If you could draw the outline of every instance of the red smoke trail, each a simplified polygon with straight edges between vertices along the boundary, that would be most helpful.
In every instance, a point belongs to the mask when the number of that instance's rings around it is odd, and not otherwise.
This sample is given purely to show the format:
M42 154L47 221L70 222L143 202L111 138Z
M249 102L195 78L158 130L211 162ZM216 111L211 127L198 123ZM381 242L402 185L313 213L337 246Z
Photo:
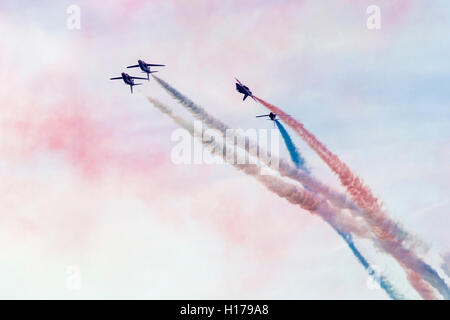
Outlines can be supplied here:
M226 147L227 141L223 141L224 145L220 146L217 141L212 141L208 138L199 140L204 146L209 148L211 153L216 153L222 157L224 161L232 165L237 169L248 175L252 176L262 183L272 192L294 204L298 205L313 214L318 214L338 232L343 238L363 266L367 269L370 267L367 261L356 248L351 238L344 230L347 230L363 237L367 237L365 226L359 222L352 220L344 219L339 213L339 209L331 206L325 198L319 195L291 184L276 176L260 174L262 167L256 164L254 165L236 164L220 150ZM190 132L193 137L196 137L195 131L191 122L175 113L172 109L164 105L151 97L146 97L150 102L163 113L167 115L179 125ZM384 276L373 273L369 273L375 278L390 297L394 299L403 299L402 295L397 292ZM206 131L202 131L197 137L207 135Z
M381 207L377 198L373 196L371 191L368 187L364 185L361 179L353 174L346 164L341 161L338 157L331 152L312 134L304 128L303 124L299 122L275 106L255 96L254 96L256 100L276 114L285 116L281 119L300 135L305 141L325 162L338 176L341 182L346 188L356 203L362 208L371 213L376 214L380 211Z
M409 250L405 250L402 245L405 240L409 240L410 236L406 232L402 231L398 225L383 217L380 219L372 219L377 217L377 214L365 215L363 216L371 225L373 234L376 234L375 242L399 261L403 261L423 276L425 280L440 290L444 297L450 297L449 291L445 283L434 270L412 254ZM228 127L223 123L212 116L201 107L196 104L160 78L153 76L157 82L194 115L198 119L204 121L210 126L225 134ZM338 206L350 207L346 200L342 203L340 200L344 200L329 188L313 180L310 176L299 171L295 172L289 169L289 165L280 161L281 166L279 171L281 175L288 176L300 182L309 186L314 185L313 189L328 196L333 203L338 202ZM318 148L318 153L322 151L326 156L327 150L330 155L334 155L323 146L322 150ZM309 132L303 129L304 136L313 138L318 142ZM356 210L352 204L352 209L362 214L363 210L358 206ZM277 113L284 114L281 110L273 106ZM385 232L386 228L394 233ZM395 237L395 235L399 235L401 239ZM377 243L377 239L383 239L378 241L382 243ZM399 243L394 241L399 239ZM264 157L262 158L265 163Z
M352 173L348 166L343 162L334 154L311 133L305 129L303 124L293 118L277 107L255 96L253 97L272 112L282 116L282 120L295 131L299 134L302 139L311 147L339 178L341 182L357 205L361 207L365 212L363 216L370 224L377 239L381 241L381 245L384 250L390 254L401 264L408 276L410 282L423 298L427 299L434 298L431 288L424 280L426 280L442 293L446 299L448 296L448 289L445 283L436 275L431 272L424 263L409 250L403 249L402 240L397 237L397 231L400 231L399 226L387 217L381 209L379 201L372 193L369 187L363 184L362 179Z
M424 300L438 300L434 293L434 291L430 285L424 281L418 273L410 269L406 266L404 264L400 263L404 270L405 270L407 277L408 280L414 288Z

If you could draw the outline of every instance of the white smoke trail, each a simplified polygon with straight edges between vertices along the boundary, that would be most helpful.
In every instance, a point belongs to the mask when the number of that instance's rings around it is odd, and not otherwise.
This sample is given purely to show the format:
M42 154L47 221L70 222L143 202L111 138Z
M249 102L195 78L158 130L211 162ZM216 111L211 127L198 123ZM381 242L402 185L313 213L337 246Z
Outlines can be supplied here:
M337 191L315 179L310 175L300 170L293 166L288 162L282 159L277 159L246 136L237 140L238 147L243 148L253 156L256 157L268 166L270 166L272 162L279 163L279 172L281 176L287 177L296 180L313 192L323 194L337 207L350 209L352 213L357 212L360 214L362 213L359 207L355 205L353 201L349 199L343 194ZM195 118L202 121L208 126L219 131L225 136L227 131L231 129L229 126L212 116L208 112L178 91L163 80L156 76L152 75L155 80L174 98L188 110L192 113ZM243 141L243 145L238 144ZM268 155L267 157L262 155Z
M357 234L361 235L367 231L360 225L355 225L354 219L335 219L340 215L339 211L329 205L326 199L306 190L302 189L295 185L287 182L276 176L261 175L261 166L253 164L237 164L228 157L226 157L223 151L226 146L219 144L212 136L206 136L207 132L196 133L192 123L175 113L168 107L151 97L147 97L152 104L163 113L166 114L179 125L188 131L194 137L202 137L200 142L208 148L213 153L222 157L224 161L232 165L237 169L255 178L266 186L272 192L294 204L300 205L304 209L323 218L328 223L341 235L348 231L343 230L350 229L354 231L358 229ZM384 275L379 274L367 265L367 261L359 254L350 237L344 235L344 239L350 247L352 251L362 263L366 269L370 270L371 275L383 288L392 299L403 299L403 297L386 278ZM343 221L347 224L345 227L341 226ZM226 144L225 139L222 143Z
M374 236L372 239L376 246L393 256L405 270L408 274L408 278L417 281L413 286L425 299L431 297L427 284L422 281L419 286L420 277L415 276L414 272L418 273L441 293L444 298L449 299L450 295L449 290L444 280L427 264L413 254L412 249L420 243L416 237L404 231L398 223L390 223L388 227L393 233L397 235L400 242L394 246L395 242L390 239L383 239L384 233L379 231L386 228L386 225L379 226L375 225L372 231ZM361 209L344 195L319 182L311 176L292 166L288 163L282 160L278 160L280 165L278 172L282 175L296 180L312 191L323 194L328 199L332 202L334 206L341 208L349 208L351 213L358 217L366 218L366 211ZM166 82L158 77L154 76L155 80L171 95L186 108L198 119L203 121L208 125L218 130L225 135L227 129L231 129L219 120L213 117L201 107L196 104ZM257 157L267 164L270 159L259 157L259 153L255 154L254 150L258 150L258 148L250 147L248 152ZM250 145L254 142L248 141L246 136L246 143L240 147L245 148L245 145Z

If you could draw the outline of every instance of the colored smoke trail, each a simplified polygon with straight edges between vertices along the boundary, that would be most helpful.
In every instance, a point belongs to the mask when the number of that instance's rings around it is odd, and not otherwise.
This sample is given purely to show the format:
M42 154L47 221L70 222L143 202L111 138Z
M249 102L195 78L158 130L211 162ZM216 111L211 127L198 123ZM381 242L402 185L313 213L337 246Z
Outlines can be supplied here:
M262 156L270 154L259 146L254 147L254 142L245 137L245 146L238 145L238 147L246 149L252 156L256 157L264 163L269 166L271 160L279 164L279 171L280 175L296 180L310 190L324 195L332 202L334 206L341 208L347 208L354 212L360 211L360 208L353 203L347 196L337 191L315 179L310 175L303 171L298 169L283 159L278 159L274 160L274 156L270 155L268 157ZM227 131L232 129L228 125L211 115L204 109L185 96L180 92L165 81L155 75L151 75L157 82L164 89L175 99L190 112L191 112L196 119L203 121L206 125L219 131L225 136ZM246 144L250 148L245 148ZM240 139L237 139L239 144Z
M352 197L356 204L369 213L375 218L378 218L381 208L381 207L378 201L373 195L370 189L364 185L361 179L353 174L345 163L342 162L336 155L332 153L312 134L304 128L303 124L298 121L275 106L255 96L253 97L271 111L282 117L283 115L283 121L287 124L302 137L307 144L319 155L330 168L334 172L337 174L342 184L347 190Z
M314 214L315 213L321 216L325 221L329 223L332 227L344 240L350 248L352 252L359 261L369 273L380 285L385 291L391 299L404 299L404 297L395 290L392 284L391 285L385 276L377 274L377 272L371 268L369 264L356 247L350 235L340 230L334 219L337 215L333 208L328 205L325 199L321 199L316 195L306 190L302 190L294 185L286 182L275 176L260 175L261 167L257 165L243 165L237 164L231 161L224 155L223 151L226 145L218 146L214 139L201 139L202 144L208 146L211 153L217 153L217 150L223 150L220 154L224 160L246 174L252 176L264 184L270 190L279 196L285 198L291 203L300 205L302 208ZM152 104L163 113L167 115L179 125L188 131L194 137L203 137L205 132L196 135L192 124L180 116L174 113L171 109L155 99L148 97L147 98Z
M260 175L262 166L255 164L238 164L233 161L234 157L227 157L223 151L226 146L226 141L221 145L212 137L204 138L207 134L206 130L201 133L195 134L192 124L180 116L176 114L168 107L153 98L147 97L150 102L162 112L166 114L174 120L179 125L188 130L191 135L195 137L203 137L201 141L203 145L209 147L211 152L222 157L224 161L232 165L236 168L245 173L254 177L265 185L269 189L290 202L299 205L304 209L314 213L320 213L320 216L326 220L332 220L335 215L335 209L329 206L325 199L301 188L291 183L283 181L283 179L273 175Z
M287 131L281 123L276 119L274 120L282 136L291 158L297 168L301 169L307 173L309 173L309 171L305 166L305 161L304 159L293 142Z
M420 275L416 272L401 264L404 269L405 269L408 280L419 293L423 299L428 300L435 300L439 299L435 296L434 290L429 285L425 285L423 284L423 280Z
M292 166L288 163L280 159L279 162L280 165L279 172L282 175L296 180L306 187L308 190L325 195L335 206L342 208L350 208L352 213L360 213L360 208L356 206L343 195L333 190L315 179L310 175ZM185 96L180 92L165 81L156 76L152 75L155 80L174 98L183 106L194 115L196 119L203 121L209 126L219 131L224 135L226 135L227 130L231 128L211 115L204 109ZM257 154L251 153L256 148L250 148L249 152L254 156L259 157L259 153ZM347 225L354 225L356 221L351 222L347 220ZM261 160L267 164L268 163L266 158L262 157Z
M353 254L364 268L375 281L379 283L380 287L389 295L391 299L395 300L404 299L404 297L399 294L388 281L385 276L377 274L377 272L372 268L367 260L361 253L357 248L352 238L351 234L343 232L336 228L333 228L343 239L351 250ZM281 123L275 118L275 122L285 142L287 148L290 154L291 159L297 167L306 171L305 164L305 160L301 156L297 148L293 142L287 131ZM309 171L306 172L310 173Z
M403 299L405 298L396 291L386 278L385 276L377 274L376 270L372 268L367 260L361 253L357 248L352 238L351 234L343 232L336 228L333 229L341 236L360 263L374 280L379 283L380 287L391 297L389 298L396 300ZM291 159L298 168L302 168L306 171L305 166L305 160L301 156L297 148L293 142L287 131L281 123L275 118L275 122L281 134L290 153ZM309 171L306 172L310 173Z
M445 283L433 269L409 253L408 249L404 255L404 248L387 241L386 236L384 238L386 225L378 225L375 220L367 216L363 211L344 195L327 186L315 179L310 175L292 166L288 163L280 159L279 173L283 176L296 180L311 191L322 194L337 207L342 208L349 208L352 214L356 214L370 222L373 228L372 232L378 240L382 240L380 244L376 243L386 252L392 255L399 263L403 261L403 265L407 265L416 272L420 273L423 277L437 285L438 289L446 299L448 296L448 289ZM229 128L226 124L215 118L200 106L196 104L166 82L158 77L154 76L152 77L174 98L198 119L205 122L209 126L218 130L224 135ZM408 233L401 230L399 226L391 221L387 225L393 230L398 230L397 235L401 235L401 242L407 241L410 237ZM271 161L264 157L260 157L260 153L255 154L254 151L259 149L255 148L250 148L249 153L261 160L267 165ZM353 226L353 230L357 230L356 224L363 222L351 221L347 219L346 223L342 226ZM414 284L415 289L421 285L425 293L427 284L422 282L420 285ZM276 114L287 115L276 107L268 104L277 110ZM297 122L288 115L283 118ZM312 136L317 141L308 131L304 130L308 136ZM246 143L252 144L246 138ZM338 218L343 219L343 214ZM397 252L401 249L402 253ZM361 236L361 234L356 235Z
M450 299L450 292L444 280L428 265L420 259L410 250L404 248L403 243L408 235L408 233L402 230L399 225L391 220L382 210L378 200L367 186L363 184L362 180L350 171L349 167L344 163L312 134L304 128L304 125L277 107L255 96L255 99L271 111L283 117L283 121L299 134L304 140L338 176L342 184L347 190L357 204L365 211L363 215L364 219L372 226L374 235L380 241L380 245L385 251L393 256L405 270L411 283L423 298L430 299L430 287L422 280L425 280L439 291L445 299ZM410 276L413 272L420 274L420 276Z
M351 235L343 232L337 229L335 229L338 234L342 237L347 244L354 255L365 269L368 271L369 275L373 277L374 280L378 282L381 288L394 300L401 300L406 299L402 295L398 293L391 283L387 280L385 276L379 274L371 267L369 263L364 257L361 253L356 247L354 243Z

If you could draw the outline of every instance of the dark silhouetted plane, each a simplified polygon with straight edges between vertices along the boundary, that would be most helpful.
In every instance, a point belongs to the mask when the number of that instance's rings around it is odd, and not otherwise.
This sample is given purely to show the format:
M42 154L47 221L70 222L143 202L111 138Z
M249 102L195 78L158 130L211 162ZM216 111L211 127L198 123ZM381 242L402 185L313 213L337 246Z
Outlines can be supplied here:
M244 94L244 96L243 100L244 100L249 96L253 98L256 102L256 100L253 96L252 93L248 87L244 85L236 78L235 78L237 82L236 83L236 90L240 93Z
M110 78L110 80L117 80L122 79L126 84L130 86L131 92L132 94L133 92L133 86L139 85L143 85L134 83L134 79L140 79L144 80L147 78L135 77L129 75L129 74L122 72L121 75L121 77L118 77Z
M277 114L276 114L272 112L268 113L270 114L256 116L257 118L262 117L267 117L271 118L266 120L270 120L275 122L277 115ZM286 114L284 115L278 115L279 116L281 117L286 116L290 116Z
M257 118L262 117L269 117L270 119L270 120L274 121L276 118L277 114L270 112L269 114L256 116Z
M135 68L139 67L143 72L147 74L147 79L149 82L149 74L152 73L159 72L157 71L151 71L150 67L153 66L164 66L166 65L158 64L149 64L142 60L138 60L138 64L136 65L129 66L126 68Z

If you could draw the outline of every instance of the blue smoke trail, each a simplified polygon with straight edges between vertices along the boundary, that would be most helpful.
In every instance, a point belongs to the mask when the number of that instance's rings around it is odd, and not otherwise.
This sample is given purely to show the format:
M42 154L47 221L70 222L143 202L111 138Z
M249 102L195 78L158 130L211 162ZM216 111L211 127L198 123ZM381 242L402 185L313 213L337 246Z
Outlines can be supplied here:
M436 271L429 265L422 261L418 261L418 268L423 276L423 278L427 281L441 293L445 300L450 300L450 291L444 279L442 279Z
M367 271L372 278L379 283L380 287L388 294L391 299L395 300L404 299L404 297L400 295L383 275L379 275L370 265L368 261L367 261L356 247L353 241L351 234L345 233L341 231L337 228L332 225L335 230L344 240L354 255L358 260L361 264ZM274 120L283 138L287 148L290 154L291 160L293 161L297 168L303 170L309 174L309 170L305 166L305 161L296 147L288 133L282 124L278 120Z
M288 133L284 127L277 119L274 120L282 136L291 158L294 163L298 169L300 169L308 173L310 173L308 169L305 166L305 161L296 147Z
M383 275L378 275L376 271L372 269L367 261L356 248L350 235L342 232L329 221L327 222L335 229L348 245L355 256L368 272L380 285L385 291L391 299L404 299L404 297L398 293ZM224 124L209 114L203 109L187 98L163 80L153 76L161 86L174 96L181 104L185 106L196 115L198 116L209 125L216 128L218 130L224 132L228 127ZM309 171L304 167L305 161L300 155L297 149L289 135L283 126L277 120L276 122L291 155L291 159L295 164L295 166L301 170L305 170L309 178ZM156 103L153 99L149 98L149 101L153 103L156 107L161 103ZM305 188L305 189L310 190L305 185L304 181L300 181ZM295 152L291 152L292 149Z
M383 275L378 275L375 270L371 267L369 263L362 255L356 247L352 239L351 235L343 232L335 228L334 228L337 233L342 237L349 247L355 256L364 268L368 271L369 275L373 277L379 284L390 297L391 299L396 300L402 300L405 298L399 294L387 280Z

